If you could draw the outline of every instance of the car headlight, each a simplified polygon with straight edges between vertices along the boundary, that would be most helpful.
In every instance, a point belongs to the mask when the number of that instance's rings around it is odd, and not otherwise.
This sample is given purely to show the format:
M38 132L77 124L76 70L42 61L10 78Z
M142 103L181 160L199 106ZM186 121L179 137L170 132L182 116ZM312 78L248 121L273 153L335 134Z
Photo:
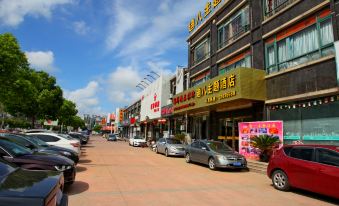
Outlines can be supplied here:
M216 155L216 156L219 160L224 161L228 159L223 155Z
M168 147L172 150L176 151L178 149L176 147L172 146Z
M62 165L59 165L55 166L55 169L58 171L64 171L71 168L73 166Z
M66 151L59 152L62 153L60 154L67 156L71 156L72 154L71 153Z

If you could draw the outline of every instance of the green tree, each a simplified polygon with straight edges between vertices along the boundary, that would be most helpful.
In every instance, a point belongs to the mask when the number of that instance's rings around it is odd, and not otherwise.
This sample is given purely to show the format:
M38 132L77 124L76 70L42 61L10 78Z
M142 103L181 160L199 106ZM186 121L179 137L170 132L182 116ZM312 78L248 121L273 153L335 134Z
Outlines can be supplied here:
M93 127L93 131L100 132L102 128L102 126L100 125L96 125Z
M75 129L80 128L84 128L85 126L85 122L81 117L77 116L73 116L71 119L71 123L70 126L71 126Z
M40 71L38 72L31 69L21 73L14 82L10 90L7 92L6 99L3 100L6 110L11 114L15 116L22 115L31 118L33 128L36 119L56 119L59 110L63 102L62 91L60 87L56 85L55 78L50 76L45 72Z
M12 34L8 33L3 33L5 34L0 34L0 87L0 103L5 99L7 94L10 90L13 83L17 78L21 71L28 71L29 65L27 59L24 53L20 49L20 47L16 39Z
M76 104L70 100L64 99L61 107L60 107L57 117L58 115L59 123L62 125L71 126L71 124L73 120L73 118L78 112L76 108Z

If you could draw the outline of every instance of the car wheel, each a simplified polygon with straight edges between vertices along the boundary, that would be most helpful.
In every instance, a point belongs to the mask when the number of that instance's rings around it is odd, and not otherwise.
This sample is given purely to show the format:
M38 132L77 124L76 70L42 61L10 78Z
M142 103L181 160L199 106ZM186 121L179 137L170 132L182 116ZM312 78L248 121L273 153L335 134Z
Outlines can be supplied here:
M290 187L289 181L287 175L281 170L276 170L272 175L272 182L274 187L279 190L284 191L288 191Z
M167 147L165 150L165 156L168 157L169 156Z
M158 155L159 153L157 147L155 147L155 151Z
M185 161L188 163L192 162L191 161L190 154L188 153L186 153L185 157Z
M214 170L216 169L215 162L214 158L210 157L212 158L209 158L208 163L209 169Z

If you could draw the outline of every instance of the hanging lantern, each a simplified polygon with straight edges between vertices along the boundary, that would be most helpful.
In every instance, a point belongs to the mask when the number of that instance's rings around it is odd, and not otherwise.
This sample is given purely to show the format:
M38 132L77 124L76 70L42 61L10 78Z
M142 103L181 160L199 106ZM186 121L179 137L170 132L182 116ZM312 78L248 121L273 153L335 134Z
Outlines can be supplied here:
M308 106L311 107L311 102L308 102Z
M319 105L321 105L322 104L322 100L319 100Z
M293 104L293 109L295 109L296 108L296 104Z
M333 95L330 99L331 102L334 102L335 98L334 100L334 96Z
M288 105L288 109L291 109L291 107L292 106Z
M305 108L306 106L305 102L303 105L302 103L302 107Z
M314 101L313 104L315 107L317 105L317 101Z

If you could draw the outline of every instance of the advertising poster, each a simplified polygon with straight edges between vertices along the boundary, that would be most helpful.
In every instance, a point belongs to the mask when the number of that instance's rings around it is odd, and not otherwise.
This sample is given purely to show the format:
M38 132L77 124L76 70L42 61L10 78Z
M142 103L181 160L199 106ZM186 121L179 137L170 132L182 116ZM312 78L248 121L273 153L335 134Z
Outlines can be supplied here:
M253 138L258 137L261 135L267 135L271 137L271 138L275 138L279 139L281 143L279 146L280 147L282 146L283 138L283 122L281 121L264 121L260 122L245 122L239 123L239 153L250 159L259 160L260 150L252 146L252 142Z

